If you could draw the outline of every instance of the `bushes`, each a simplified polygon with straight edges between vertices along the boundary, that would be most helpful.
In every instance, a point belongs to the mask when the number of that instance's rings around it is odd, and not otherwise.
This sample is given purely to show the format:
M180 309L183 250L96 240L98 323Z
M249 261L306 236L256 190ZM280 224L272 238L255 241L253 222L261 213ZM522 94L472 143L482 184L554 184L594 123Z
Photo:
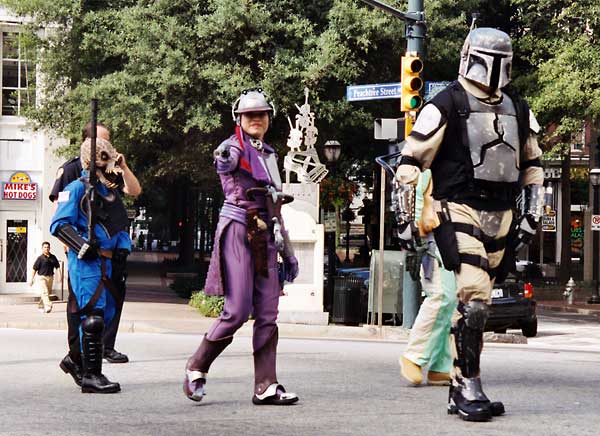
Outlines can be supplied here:
M190 298L189 305L195 308L203 315L207 317L218 317L221 313L223 308L224 302L224 297L214 296L210 296L206 295L203 291L199 291L193 293Z
M174 290L177 295L182 298L190 298L193 292L203 288L205 280L205 276L197 276L195 277L176 277L169 287Z

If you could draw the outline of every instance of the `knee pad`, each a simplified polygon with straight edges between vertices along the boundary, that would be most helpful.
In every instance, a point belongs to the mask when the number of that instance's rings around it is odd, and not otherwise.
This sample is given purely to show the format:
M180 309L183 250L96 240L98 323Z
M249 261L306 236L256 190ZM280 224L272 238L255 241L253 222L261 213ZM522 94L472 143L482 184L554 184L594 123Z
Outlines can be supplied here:
M459 302L458 309L463 316L466 326L472 330L483 331L489 315L489 306L481 300L475 299L466 304Z
M82 323L82 329L85 333L94 334L101 334L104 329L104 321L102 317L96 315L92 315L84 319Z

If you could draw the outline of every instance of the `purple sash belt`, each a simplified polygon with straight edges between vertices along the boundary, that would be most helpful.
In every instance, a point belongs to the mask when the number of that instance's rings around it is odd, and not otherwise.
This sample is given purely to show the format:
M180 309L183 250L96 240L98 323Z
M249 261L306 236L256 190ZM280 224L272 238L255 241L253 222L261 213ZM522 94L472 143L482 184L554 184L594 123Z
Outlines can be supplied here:
M221 209L220 213L220 217L228 218L240 223L246 226L246 216L247 212L246 209L228 203L224 203Z

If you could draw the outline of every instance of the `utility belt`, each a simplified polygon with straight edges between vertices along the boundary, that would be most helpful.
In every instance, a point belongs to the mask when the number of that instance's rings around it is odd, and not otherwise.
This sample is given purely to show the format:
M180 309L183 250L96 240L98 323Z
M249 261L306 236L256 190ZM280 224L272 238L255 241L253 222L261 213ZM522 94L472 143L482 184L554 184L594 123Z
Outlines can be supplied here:
M519 191L518 183L497 183L478 180L472 180L465 189L457 190L445 198L449 201L461 203L465 202L469 203L472 202L478 204L488 204L497 207L493 210L501 210L511 208L514 204Z
M441 200L441 210L438 214L440 225L434 229L434 235L445 269L458 272L462 263L468 264L482 269L490 275L490 278L494 278L497 272L497 268L491 269L487 258L478 255L463 253L459 252L456 234L458 232L466 234L475 238L482 242L487 253L492 253L505 249L507 237L494 238L486 234L479 228L471 224L452 222L447 200Z

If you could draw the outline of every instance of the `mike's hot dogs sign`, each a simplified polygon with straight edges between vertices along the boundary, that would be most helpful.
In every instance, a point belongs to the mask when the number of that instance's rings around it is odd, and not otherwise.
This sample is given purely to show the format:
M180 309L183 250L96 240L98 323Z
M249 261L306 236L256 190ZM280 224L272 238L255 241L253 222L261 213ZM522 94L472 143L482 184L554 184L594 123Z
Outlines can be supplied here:
M38 187L37 183L32 183L29 175L24 172L16 172L11 177L9 182L2 182L2 200L37 200L38 194Z

